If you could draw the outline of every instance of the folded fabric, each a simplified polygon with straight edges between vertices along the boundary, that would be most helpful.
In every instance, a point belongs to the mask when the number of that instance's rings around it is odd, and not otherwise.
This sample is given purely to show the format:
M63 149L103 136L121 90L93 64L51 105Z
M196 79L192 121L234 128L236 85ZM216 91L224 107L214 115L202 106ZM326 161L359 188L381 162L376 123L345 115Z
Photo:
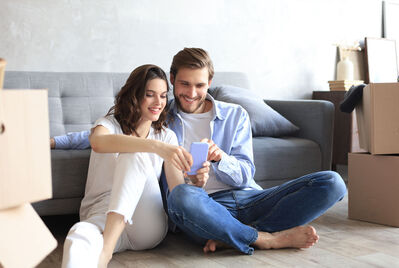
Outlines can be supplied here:
M346 93L344 97L344 99L340 104L339 109L340 107L340 111L347 113L351 113L359 102L361 101L363 93L363 88L367 85L363 84L359 84L361 85L353 85Z
M250 90L232 86L223 85L218 87L210 88L209 93L217 100L241 105L248 113L250 118L253 136L262 136L277 137L290 135L298 131L300 129L265 103L262 98L250 91Z

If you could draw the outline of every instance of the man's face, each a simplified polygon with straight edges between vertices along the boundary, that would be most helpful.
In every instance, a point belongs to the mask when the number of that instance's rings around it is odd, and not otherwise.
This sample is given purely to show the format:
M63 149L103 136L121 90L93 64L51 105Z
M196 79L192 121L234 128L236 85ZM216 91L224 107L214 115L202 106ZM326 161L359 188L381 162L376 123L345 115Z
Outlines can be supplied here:
M179 109L186 113L204 113L206 94L207 96L207 91L211 83L211 80L208 80L209 76L207 67L199 69L182 68L178 70L176 77L171 76L171 81L174 87L174 96Z

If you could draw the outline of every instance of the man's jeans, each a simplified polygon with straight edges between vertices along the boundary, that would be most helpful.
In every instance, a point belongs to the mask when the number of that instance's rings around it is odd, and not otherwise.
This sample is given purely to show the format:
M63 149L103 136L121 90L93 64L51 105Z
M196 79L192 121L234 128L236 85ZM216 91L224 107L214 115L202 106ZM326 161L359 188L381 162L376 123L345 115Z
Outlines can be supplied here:
M322 171L306 175L278 186L262 190L226 190L209 195L201 188L185 184L175 187L168 197L168 211L170 219L184 232L199 242L204 243L209 239L217 240L234 247L246 254L252 254L254 249L250 245L256 241L258 236L258 231L274 232L288 229L308 223L321 215L329 208L346 195L346 186L339 174L332 171Z

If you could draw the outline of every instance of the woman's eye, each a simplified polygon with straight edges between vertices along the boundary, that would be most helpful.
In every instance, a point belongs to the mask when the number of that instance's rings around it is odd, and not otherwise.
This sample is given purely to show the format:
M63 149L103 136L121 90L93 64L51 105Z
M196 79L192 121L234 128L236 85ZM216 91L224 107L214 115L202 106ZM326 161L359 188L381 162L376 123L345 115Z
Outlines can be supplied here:
M153 95L151 94L146 94L146 97L153 97Z

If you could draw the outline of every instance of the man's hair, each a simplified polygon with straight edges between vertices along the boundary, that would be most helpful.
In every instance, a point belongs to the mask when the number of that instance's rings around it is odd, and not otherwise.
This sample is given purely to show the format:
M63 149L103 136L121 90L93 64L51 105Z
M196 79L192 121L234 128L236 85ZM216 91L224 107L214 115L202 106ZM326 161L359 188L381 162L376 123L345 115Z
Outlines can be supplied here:
M214 69L212 61L208 53L204 50L200 48L185 48L178 52L173 58L172 64L170 70L170 72L175 78L179 69L184 68L197 69L201 69L207 66L208 72L208 80L212 80L214 73Z
M115 105L108 111L107 115L114 115L114 116L120 125L122 130L125 135L129 135L134 134L138 137L140 137L136 130L139 124L142 114L140 106L145 96L145 88L148 81L155 79L161 79L165 81L167 87L167 91L169 91L169 86L167 80L167 76L161 68L155 65L147 64L148 65L143 65L135 69L130 75L125 84L118 93L115 98ZM161 113L158 120L151 123L156 133L160 132L166 124L166 119L168 107L167 104L165 108Z

